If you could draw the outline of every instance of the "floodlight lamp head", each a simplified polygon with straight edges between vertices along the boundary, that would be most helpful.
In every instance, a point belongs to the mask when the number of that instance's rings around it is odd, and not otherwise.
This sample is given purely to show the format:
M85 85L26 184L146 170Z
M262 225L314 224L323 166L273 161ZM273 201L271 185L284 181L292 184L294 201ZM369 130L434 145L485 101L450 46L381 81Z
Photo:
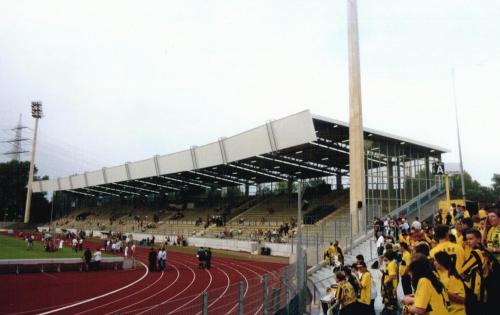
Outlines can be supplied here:
M42 102L38 101L33 101L31 105L32 113L32 117L37 119L42 117L43 115L42 106Z

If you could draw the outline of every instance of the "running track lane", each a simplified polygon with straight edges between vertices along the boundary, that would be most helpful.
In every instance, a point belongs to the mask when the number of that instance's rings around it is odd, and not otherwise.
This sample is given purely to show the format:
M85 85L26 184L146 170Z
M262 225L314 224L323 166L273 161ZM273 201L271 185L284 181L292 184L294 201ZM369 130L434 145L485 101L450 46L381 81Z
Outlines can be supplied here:
M245 288L247 298L253 297L257 305L261 304L262 296L262 286L257 284L253 285L256 277L265 271L276 270L284 265L278 264L255 262L250 262L234 259L214 258L213 263L216 267L211 269L212 277L212 283L205 282L210 278L208 271L196 269L198 263L193 254L186 254L171 252L169 256L168 263L169 267L166 272L164 278L160 279L162 273L153 273L139 286L132 287L107 298L109 300L123 299L118 303L113 303L110 308L111 312L128 305L133 306L132 311L138 312L145 294L149 297L157 294L154 298L145 301L142 310L148 310L152 305L163 303L159 308L151 309L148 313L161 313L162 308L169 311L179 308L175 314L185 313L186 308L193 306L194 314L200 310L201 304L201 295L205 288L209 290L210 313L226 310L234 313L238 310L234 302L239 294L239 287L238 283L244 279L244 275L249 279L251 284ZM199 274L199 278L194 285L188 285L194 279L188 277L184 283L180 280L190 273L189 268L194 269L194 274ZM86 310L92 309L91 304L86 303L71 309L71 315ZM147 250L139 247L136 256L142 261L147 260ZM180 263L174 257L178 258L184 262L184 268L179 264L179 281L175 280L177 273L174 267ZM104 314L107 308L98 307L91 313ZM245 309L245 313L256 309L249 304ZM96 307L111 301L96 301ZM99 272L99 279L104 272ZM172 274L168 275L169 269ZM208 284L203 287L203 283Z
M88 272L90 273L76 272L48 273L13 275L0 275L0 314L17 314L26 312L33 313L44 311L54 307L73 303L101 295L132 283L138 279L146 272L143 267L130 271L116 271Z

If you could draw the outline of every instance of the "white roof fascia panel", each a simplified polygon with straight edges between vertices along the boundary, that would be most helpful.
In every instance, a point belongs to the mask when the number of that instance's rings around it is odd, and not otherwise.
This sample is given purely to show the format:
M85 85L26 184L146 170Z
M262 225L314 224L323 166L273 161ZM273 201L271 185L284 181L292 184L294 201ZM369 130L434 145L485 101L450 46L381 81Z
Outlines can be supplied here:
M219 165L224 163L222 156L219 142L215 142L210 144L198 147L195 148L197 163L198 168L204 168Z
M186 150L175 153L161 156L158 157L159 170L161 175L171 174L174 173L188 171L193 169L193 166L191 152L190 150Z
M311 113L307 110L272 122L272 127L278 151L280 150L317 140L317 139Z
M84 188L86 187L85 180L85 179L84 175L74 175L76 176L72 176L71 179L73 185L73 189Z
M156 176L156 170L155 165L154 158L144 160L130 163L129 166L130 171L131 179L138 179L147 177Z
M41 182L42 181L34 181L32 184L32 189L34 193L42 192L42 190L40 186Z
M89 186L95 186L105 184L104 178L103 175L102 170L97 170L99 171L88 172L87 175L87 181Z
M365 127L363 127L364 132L370 133L381 136L394 139L403 142L405 142L420 146L439 151L447 153L451 151L448 149L414 140L410 139L400 136L380 131ZM312 115L313 118L316 119L340 125L348 128L349 124L345 122L326 117L319 115Z
M127 180L127 174L126 170L125 165L120 165L118 166L106 168L106 172L107 182L110 183L125 181Z
M69 178L67 177L63 177L65 178L60 178L61 190L67 190L71 189L71 184L70 186Z
M57 179L50 179L52 180L47 180L43 182L43 185L44 191L57 191L58 189L58 184Z
M264 125L226 139L225 138L224 143L226 151L228 163L252 157L258 155L272 152L270 141L266 125Z

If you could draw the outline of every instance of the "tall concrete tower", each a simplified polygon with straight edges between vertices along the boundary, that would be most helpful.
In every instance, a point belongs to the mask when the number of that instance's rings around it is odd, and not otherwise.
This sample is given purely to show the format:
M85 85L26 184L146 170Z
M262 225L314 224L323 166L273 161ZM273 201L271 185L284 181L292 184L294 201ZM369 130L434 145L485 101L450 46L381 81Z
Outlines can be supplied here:
M352 235L355 236L362 232L365 228L365 211L366 207L365 200L365 178L364 155L364 144L362 114L361 84L360 71L359 41L358 36L357 5L357 0L347 0L348 43L349 79L349 161L350 183L350 211Z

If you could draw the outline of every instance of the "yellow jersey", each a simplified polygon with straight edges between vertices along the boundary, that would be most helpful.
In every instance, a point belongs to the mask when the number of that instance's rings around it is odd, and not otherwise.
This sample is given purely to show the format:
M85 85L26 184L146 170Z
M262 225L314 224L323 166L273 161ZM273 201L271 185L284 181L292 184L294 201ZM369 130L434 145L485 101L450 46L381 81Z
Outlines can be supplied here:
M453 263L455 264L456 269L459 274L461 274L462 267L464 262L464 249L458 245L449 241L439 242L434 248L431 249L429 257L434 258L434 255L438 252L443 251L449 254Z
M486 210L482 209L481 208L478 212L478 214L480 218L480 219L484 219L487 218L488 215Z
M409 235L405 236L403 236L402 233L399 237L399 243L405 243L410 246L410 239Z
M408 251L404 251L402 255L402 259L399 270L400 276L403 276L405 273L411 262L411 256L409 252Z
M487 247L490 248L496 248L498 252L499 249L500 251L500 226L496 227L491 227L488 232L487 237ZM496 252L498 253L493 254L499 263L500 263L500 253Z
M466 285L474 291L474 293L479 300L480 296L481 291L480 291L482 283L482 277L484 277L484 271L486 268L486 260L481 250L473 249L470 256L465 262L463 266L463 272L462 276ZM477 260L475 256L479 257L479 261Z
M365 304L370 305L371 301L371 295L372 277L369 271L367 271L361 275L360 281L360 285L361 289L360 292L360 296L358 300L361 303Z
M328 252L331 258L332 257L335 255L336 251L334 246L332 245L328 248Z
M390 282L388 280L390 276L394 276L394 280L392 280L392 286L393 292L396 292L398 284L398 265L396 261L395 260L391 260L386 266L386 268L384 274L385 276L384 281L384 285L386 285Z
M456 294L461 297L465 298L465 290L464 285L461 280L454 276L449 276L448 271L438 271L438 275L440 280L446 288L447 292ZM465 304L460 304L450 301L449 314L452 315L466 315Z
M447 307L448 307L449 300L444 287L440 295L434 287L429 279L425 278L419 279L415 293L414 306L422 309L426 310L426 314L431 315L445 315L449 314Z

